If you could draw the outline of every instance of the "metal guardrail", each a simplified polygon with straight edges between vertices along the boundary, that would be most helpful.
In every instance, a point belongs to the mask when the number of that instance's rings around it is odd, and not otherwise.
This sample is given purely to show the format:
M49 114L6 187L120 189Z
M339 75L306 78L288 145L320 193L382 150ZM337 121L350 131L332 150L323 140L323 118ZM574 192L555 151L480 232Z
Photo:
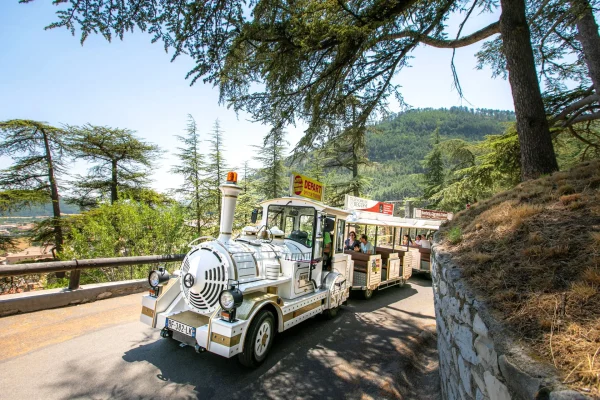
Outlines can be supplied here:
M182 261L186 254L173 254L171 255L158 255L127 257L89 259L80 260L62 261L8 265L0 267L0 277L7 277L32 274L71 271L69 285L70 290L79 289L80 271L86 269L106 267L116 267L143 264L151 264Z

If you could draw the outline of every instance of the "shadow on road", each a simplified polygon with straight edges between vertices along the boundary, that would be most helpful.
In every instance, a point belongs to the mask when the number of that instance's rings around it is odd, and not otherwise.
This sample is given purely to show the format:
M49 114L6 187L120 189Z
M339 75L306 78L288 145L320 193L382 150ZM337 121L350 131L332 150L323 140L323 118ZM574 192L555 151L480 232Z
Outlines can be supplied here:
M155 375L156 398L241 399L361 399L365 398L438 399L439 383L435 335L420 335L424 328L435 333L435 326L421 315L406 316L406 312L395 307L400 301L418 293L410 284L402 288L390 288L379 293L368 301L352 301L331 321L316 317L278 335L265 363L256 370L245 369L234 359L226 359L210 353L196 354L190 346L180 347L178 342L167 339L159 339L155 331L140 341L134 342L122 358L126 363L141 363L142 368L126 368L129 372L126 378L134 386L136 380L148 382L149 378L142 370ZM131 392L112 384L124 380L123 371L114 371L103 378L104 388L99 388L98 376L93 389L82 385L77 397L94 398L96 393L109 393L116 398L131 397ZM93 368L77 363L78 376L85 383L86 374L93 374ZM62 381L56 385L74 384Z

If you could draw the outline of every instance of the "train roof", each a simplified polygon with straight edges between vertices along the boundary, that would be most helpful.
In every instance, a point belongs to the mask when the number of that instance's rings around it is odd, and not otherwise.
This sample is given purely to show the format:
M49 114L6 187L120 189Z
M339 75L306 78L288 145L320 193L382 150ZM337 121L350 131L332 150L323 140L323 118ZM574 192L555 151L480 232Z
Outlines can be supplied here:
M311 206L318 210L331 215L335 215L346 220L348 223L383 226L425 229L438 230L440 226L444 221L440 220L395 217L390 215L354 210L351 211L335 207L331 207L319 202L305 198L295 197L281 197L283 198L270 199L260 203L261 206L278 205Z
M340 208L332 207L326 205L320 202L312 200L306 198L294 197L283 197L281 198L271 199L264 201L260 204L261 206L268 205L284 205L305 206L309 206L313 207L319 211L321 211L331 215L335 215L344 219L351 215L351 212Z
M440 220L395 217L390 215L376 213L363 211L353 211L350 216L346 219L347 223L357 224L372 225L408 228L413 228L438 230L444 221Z

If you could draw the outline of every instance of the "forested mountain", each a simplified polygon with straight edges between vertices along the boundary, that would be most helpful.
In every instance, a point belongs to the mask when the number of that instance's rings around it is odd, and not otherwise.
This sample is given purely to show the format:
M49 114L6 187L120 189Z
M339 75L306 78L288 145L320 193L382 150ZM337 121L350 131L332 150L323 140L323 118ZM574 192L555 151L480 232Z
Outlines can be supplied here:
M24 217L47 216L52 216L52 204L48 203L49 204L27 207L25 207L19 210L11 212L5 213L0 213L0 217ZM60 201L61 214L77 214L81 212L78 206Z
M474 109L463 107L453 107L449 109L417 109L393 115L373 127L367 135L367 144L368 156L373 165L365 169L365 176L371 179L367 195L378 200L398 200L409 197L419 197L422 193L418 174L423 173L422 161L432 148L432 136L437 129L442 140L453 139L461 139L469 141L480 141L487 135L500 134L505 130L507 123L515 120L514 112L502 110Z
M514 113L510 111L482 109L471 109L464 107L455 107L448 109L416 109L392 115L374 126L367 133L367 149L370 165L361 168L364 176L369 182L365 195L378 200L400 200L405 198L422 196L421 175L423 171L423 160L432 147L432 136L437 128L442 140L459 138L469 141L480 141L487 135L503 133L507 122L514 121ZM43 206L29 207L2 216L52 216L51 203ZM61 212L67 214L80 213L79 207L61 202ZM292 170L309 173L306 165L293 165Z

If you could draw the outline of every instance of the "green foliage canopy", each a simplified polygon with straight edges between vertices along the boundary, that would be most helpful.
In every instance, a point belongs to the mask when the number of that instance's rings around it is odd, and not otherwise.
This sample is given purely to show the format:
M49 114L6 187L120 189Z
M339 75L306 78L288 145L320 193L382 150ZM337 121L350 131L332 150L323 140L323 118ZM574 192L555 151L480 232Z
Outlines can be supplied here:
M69 217L63 259L86 259L108 257L133 256L155 254L173 254L187 252L187 244L193 239L193 231L184 222L185 213L183 208L176 204L165 206L151 206L140 202L123 200L112 204L101 204L98 208L86 212L80 216ZM121 268L111 268L82 271L82 283L88 283L146 277L149 266L136 266L131 269Z
M285 165L285 154L288 143L285 139L285 131L281 129L270 132L272 133L266 136L262 146L254 146L256 153L254 160L258 162L262 167L257 170L255 175L258 180L257 190L262 200L280 197L286 194L289 185L288 182L287 169Z
M0 155L12 157L13 164L0 172L0 188L16 190L13 195L17 194L27 202L44 195L53 203L52 231L57 252L62 251L63 239L62 232L58 175L64 173L64 157L69 149L67 144L65 131L38 121L28 120L8 120L0 123ZM31 192L38 192L34 196Z
M67 127L70 135L69 146L75 158L87 161L95 164L88 172L86 177L78 176L74 183L75 192L74 201L81 206L91 206L97 203L100 199L108 197L113 203L119 199L119 190L133 190L143 188L149 184L148 174L153 166L157 157L160 153L158 146L146 142L135 136L132 130L88 125Z
M449 148L451 152L449 156L457 167L449 171L443 186L430 197L442 210L457 211L464 208L465 204L486 198L500 191L511 188L520 182L520 153L518 137L514 126L504 134L487 136L483 142L469 146L465 144L459 147Z
M196 122L192 116L188 115L187 135L183 136L177 135L176 137L183 147L178 147L176 155L180 162L172 168L170 172L183 176L184 182L177 190L177 194L182 200L188 204L189 215L195 220L196 232L200 237L203 225L203 215L205 211L203 187L204 155L200 152L201 142Z
M257 121L266 122L279 129L300 119L308 122L308 128L300 146L312 144L317 138L337 133L328 129L344 120L349 99L357 99L355 126L364 127L377 111L384 111L391 95L401 100L398 86L392 82L392 77L408 64L408 54L426 37L443 42L446 38L443 32L447 16L454 11L464 12L467 1L376 0L367 2L357 1L346 2L305 0L295 1L265 1L247 2L243 0L222 1L150 0L141 2L130 0L117 3L92 0L68 0L69 5L57 12L58 20L48 28L65 27L73 32L80 27L82 43L90 34L99 33L109 40L116 36L121 38L136 27L154 35L153 41L163 41L165 49L174 49L173 58L187 52L197 64L188 74L193 83L199 79L220 86L221 99L249 112ZM490 0L477 1L478 9L487 10L495 3ZM255 91L258 82L265 90Z
M423 196L422 174L426 171L422 163L433 147L430 136L438 128L442 144L452 139L471 143L482 140L488 135L500 135L505 131L507 124L515 121L515 114L510 111L483 109L471 109L464 107L454 107L450 109L419 109L397 114L372 127L367 134L367 150L369 159L376 164L365 168L364 175L370 182L365 191L370 197L380 200L401 200L405 198L419 198ZM457 168L449 164L450 160L444 155L449 152L443 151L445 169Z

